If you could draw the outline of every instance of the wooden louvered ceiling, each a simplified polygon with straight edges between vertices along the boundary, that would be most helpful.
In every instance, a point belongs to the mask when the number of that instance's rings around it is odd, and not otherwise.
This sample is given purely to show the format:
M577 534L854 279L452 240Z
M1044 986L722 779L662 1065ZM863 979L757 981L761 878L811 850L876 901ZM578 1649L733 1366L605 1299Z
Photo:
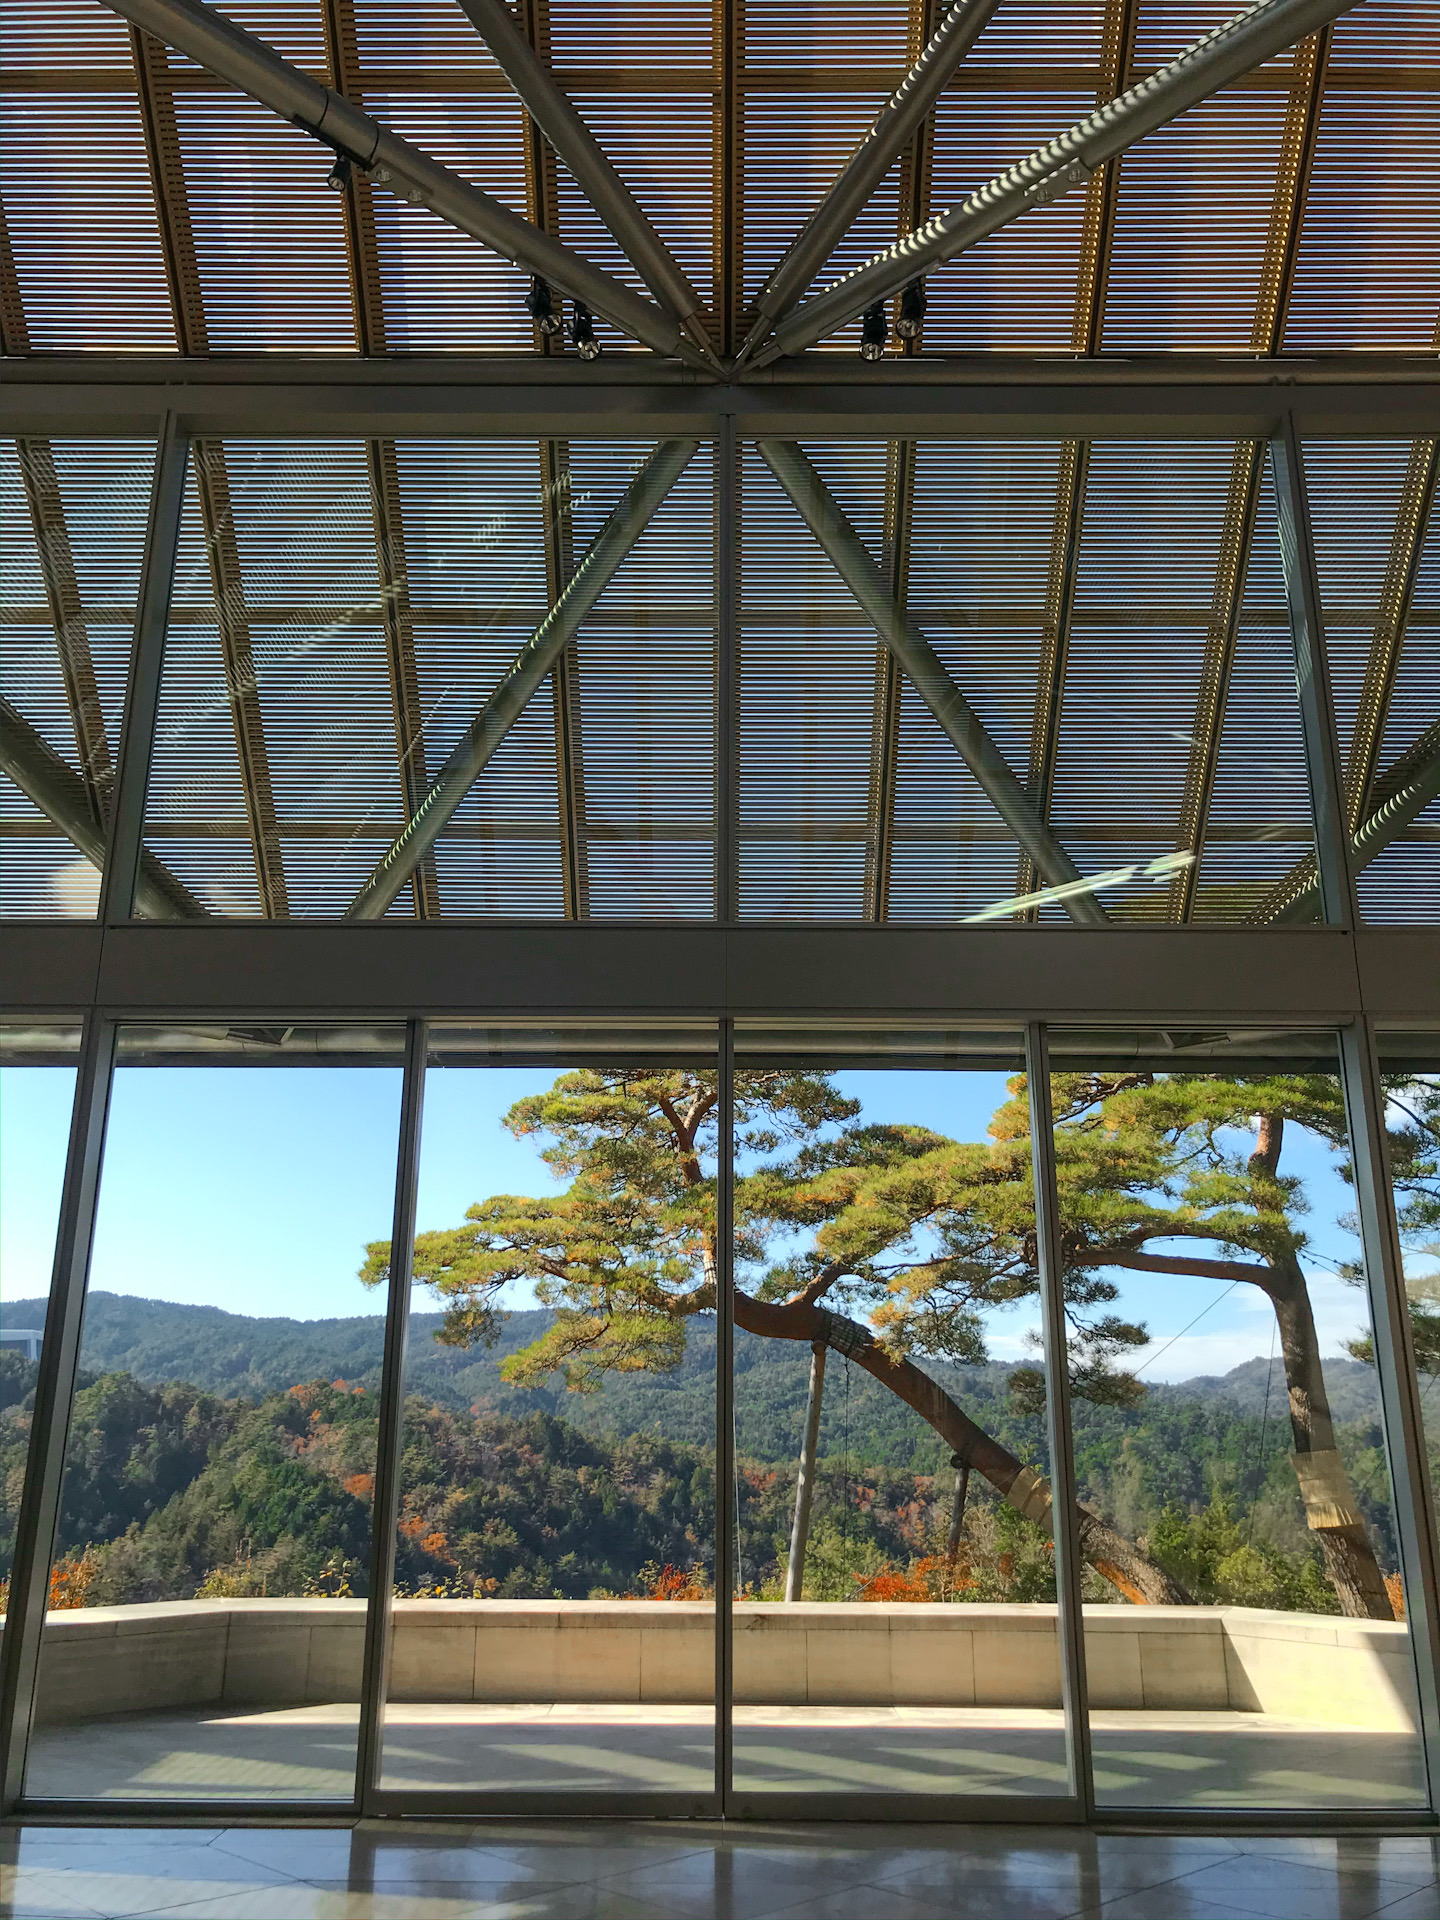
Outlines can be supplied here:
M972 450L900 443L830 465L829 480L921 621L954 626L953 667L1007 738L1011 763L1093 872L1140 847L1205 856L1116 902L1141 918L1263 918L1305 863L1299 764L1272 724L1279 610L1261 446L1188 451L1168 476L1122 447L1019 447L991 473L1023 507L1005 537L1035 555L1007 605L947 612L934 583L937 528L969 511ZM325 189L329 157L313 141L90 0L10 0L0 62L6 145L0 298L5 352L568 352L528 322L523 274L433 217L359 181L343 196ZM1371 0L1098 171L1086 191L1029 216L930 277L924 333L899 353L1436 350L1440 317L1440 215L1429 156L1440 146L1440 6ZM937 22L938 0L759 5L756 0L521 0L515 12L711 309L715 349L734 351L759 286ZM754 560L743 620L739 912L782 917L947 919L1033 887L1035 873L966 798L936 812L930 720L844 596L807 588L847 666L816 656L815 621L793 611L806 535L748 466L740 481L741 533ZM417 594L438 486L412 449L378 438L355 448L373 566L374 685L384 688L394 755L351 813L326 821L278 792L274 767L315 751L280 707L233 507L231 449L197 447L191 482L220 680L233 817L175 803L151 823L202 900L219 842L240 844L210 911L335 913L383 838L419 804L443 730L428 720L458 614ZM442 846L395 910L418 913L713 913L713 742L702 741L707 669L694 657L679 730L700 760L679 807L650 733L668 684L659 658L639 699L605 683L614 659L578 647L555 670L548 739L495 816L455 827L492 852L484 874ZM451 0L257 0L221 11L619 278L636 277ZM824 284L1164 62L1234 7L1006 0L817 283ZM1435 444L1372 449L1374 524L1345 528L1346 477L1334 480L1337 679L1352 826L1439 706L1424 547L1434 540ZM103 814L112 748L95 691L53 449L33 440L15 450L46 603L7 607L8 624L51 623L65 702L40 727ZM538 604L558 593L575 561L571 446L552 438L534 444ZM1174 725L1139 725L1149 784L1143 834L1113 804L1128 776L1113 666L1141 675L1147 652L1166 664L1145 695ZM680 652L714 610L696 603L672 633L644 595L609 618ZM664 533L671 566L694 574L710 551L698 524ZM179 786L193 795L221 746L205 731ZM616 485L640 455L595 447L589 465ZM1145 524L1150 570L1110 537ZM1397 903L1377 917L1414 917L1414 886L1397 868ZM1182 594L1157 584L1182 559L1193 575ZM604 684L610 732L595 723L590 686ZM336 844L359 847L357 875L335 865ZM1355 545L1381 570L1353 585ZM19 802L18 837L44 833ZM607 355L634 350L601 323ZM854 325L824 346L853 354ZM1169 497L1164 537L1146 520Z

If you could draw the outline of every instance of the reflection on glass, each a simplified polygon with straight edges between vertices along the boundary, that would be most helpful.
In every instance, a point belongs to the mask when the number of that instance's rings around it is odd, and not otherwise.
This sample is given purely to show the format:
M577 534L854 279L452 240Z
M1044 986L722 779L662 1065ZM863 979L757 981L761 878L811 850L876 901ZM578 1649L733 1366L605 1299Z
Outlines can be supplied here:
M747 1026L737 1031L735 1784L739 1793L1065 1795L1069 1790L1061 1693L1028 1107L1018 1035L808 1032Z
M0 1026L0 1614L6 1611L19 1506L26 1475L36 1383L52 1277L54 1249L72 1114L79 1038L78 1027L4 1026Z
M715 1184L718 1089L713 1025L664 1031L431 1028L406 1379L392 1647L381 1784L409 1792L685 1794L698 1810L714 1789ZM377 1283L388 1274L389 1243L372 1246L365 1277Z
M1333 1035L1182 1033L1116 1035L1052 1033L1052 1073L1078 1489L1084 1507L1085 1641L1097 1800L1109 1806L1300 1808L1404 1806L1424 1802L1414 1674L1398 1561L1390 1478L1347 1169L1348 1137ZM1131 1542L1128 1558L1115 1554L1107 1530Z
M1440 1299L1440 1033L1390 1031L1380 1034L1380 1062L1387 1098L1388 1155L1402 1252L1403 1271L1433 1498L1440 1502Z
M0 909L6 916L95 918L144 547L154 453L154 441L27 438L0 440L0 654L6 691L0 706ZM164 872L147 870L146 880L158 893L170 879Z
M35 1796L159 1800L349 1798L353 1794L384 1318L354 1278L362 1252L392 1215L404 1030L246 1029L179 1031L132 1027L120 1034L38 1692L27 1789Z

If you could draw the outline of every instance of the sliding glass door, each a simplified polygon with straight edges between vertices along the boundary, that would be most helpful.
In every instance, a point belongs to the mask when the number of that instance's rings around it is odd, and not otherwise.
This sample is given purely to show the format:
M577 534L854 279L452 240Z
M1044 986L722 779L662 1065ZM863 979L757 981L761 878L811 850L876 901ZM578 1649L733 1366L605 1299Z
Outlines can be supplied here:
M410 1316L404 1368L389 1665L379 1783L387 1803L531 1806L565 1803L704 1811L715 1794L716 1175L719 1095L714 1023L646 1027L509 1028L454 1024L430 1026ZM389 1273L390 1247L369 1248L367 1275Z
M882 1798L981 1802L998 1817L1021 1801L1064 1802L1072 1792L1062 1688L1037 1246L1023 1032L812 1029L747 1023L736 1031L735 1342L734 1788L738 1807L860 1805Z

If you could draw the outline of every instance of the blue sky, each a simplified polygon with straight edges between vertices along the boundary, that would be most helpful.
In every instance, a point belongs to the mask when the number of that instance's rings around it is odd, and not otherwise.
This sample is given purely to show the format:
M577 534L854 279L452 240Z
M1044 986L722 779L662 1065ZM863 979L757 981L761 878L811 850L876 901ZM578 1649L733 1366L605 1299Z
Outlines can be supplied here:
M367 1241L389 1235L400 1087L399 1069L131 1069L116 1072L91 1285L150 1298L218 1305L237 1313L314 1318L380 1311L381 1302L354 1278ZM554 1077L541 1068L432 1069L427 1085L419 1216L421 1228L455 1224L471 1201L492 1193L556 1191L533 1141L515 1141L499 1123L510 1102ZM47 1292L73 1081L67 1069L5 1069L0 1104L0 1293L10 1301ZM1138 1358L1150 1379L1217 1373L1269 1350L1273 1318L1258 1291L1243 1286L1217 1302L1221 1283L1125 1275L1119 1310L1149 1324L1153 1346ZM1002 1074L891 1072L838 1075L872 1120L909 1120L958 1137L980 1138L1005 1085ZM1307 1222L1315 1247L1310 1286L1325 1351L1358 1329L1363 1313L1361 1294L1331 1277L1322 1262L1353 1256L1354 1242L1335 1222L1350 1204L1326 1147L1290 1128L1284 1164L1304 1177L1314 1208ZM996 1358L1022 1358L1037 1315L1031 1302L993 1316L988 1335Z

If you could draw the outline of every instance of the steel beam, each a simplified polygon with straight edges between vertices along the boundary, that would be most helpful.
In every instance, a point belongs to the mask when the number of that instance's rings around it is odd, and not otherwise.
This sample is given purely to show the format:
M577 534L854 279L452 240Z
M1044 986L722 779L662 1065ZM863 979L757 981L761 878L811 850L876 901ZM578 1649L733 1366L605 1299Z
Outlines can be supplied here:
M1345 827L1342 778L1312 530L1299 437L1293 417L1287 416L1281 434L1271 441L1271 462L1275 489L1279 540L1294 650L1297 690L1316 837L1319 879L1325 919L1343 926L1354 926L1357 916L1349 837Z
M410 203L428 205L437 215L520 266L560 287L660 354L676 356L703 367L712 364L684 339L678 322L587 261L364 114L347 99L279 57L269 47L196 0L104 0L112 9L307 131L382 184L391 184Z
M1416 820L1422 811L1440 795L1440 721L1435 722L1374 786L1375 809L1352 840L1349 861L1352 874L1358 875ZM1286 925L1307 923L1318 916L1321 904L1321 885L1314 858L1300 863L1273 888L1254 916L1256 924Z
M742 366L798 301L859 215L890 167L916 135L968 51L1000 4L1000 0L955 0L907 77L891 96L770 277L757 299L755 320L736 360Z
M1059 739L1090 458L1088 441L1072 440L1062 444L1057 468L1056 499L1032 724L1027 789L1041 818L1049 817L1059 748ZM1035 890L1035 871L1023 850L1017 863L1016 895L1023 896ZM1036 910L1031 908L1025 916L1034 920Z
M1144 136L1346 11L1355 0L1263 0L1190 46L1174 60L980 188L958 207L935 216L920 232L877 255L818 296L804 302L776 327L773 341L754 357L754 366L802 350L841 328L870 304L888 297L917 275L954 258L1027 211L1088 182L1098 167Z
M53 453L48 440L19 440L18 457L55 644L61 679L74 733L81 776L93 816L103 820L108 809L113 775L112 754L106 731Z
M1194 910L1212 800L1219 766L1227 704L1259 497L1264 449L1254 440L1238 446L1232 468L1218 555L1210 618L1191 734L1191 751L1176 836L1176 849L1193 857L1177 868L1169 889L1168 918L1181 921L1190 919Z
M367 361L352 355L10 357L0 363L0 424L13 435L152 434L170 407L182 431L196 438L330 436L613 438L717 435L728 416L741 437L873 436L887 440L968 437L1062 439L1270 439L1289 410L1304 437L1440 436L1440 361L1365 355L1275 359L1188 355L1117 357L1085 364L1037 355L915 356L871 367L854 356L826 352L779 364L753 379L727 386L641 354L611 356L597 368L568 355L397 356Z
M288 914L288 899L280 840L242 570L231 502L225 448L218 440L197 441L194 450L196 479L214 600L216 623L262 913L269 919L285 919Z
M682 322L707 360L716 367L704 305L639 204L576 109L520 31L505 0L460 0L460 5L533 119L562 159L660 305Z
M1414 446L1400 500L1392 544L1381 594L1372 645L1347 758L1345 785L1346 818L1352 832L1357 832L1367 813L1396 680L1398 675L1440 473L1440 442L1422 439Z
M73 1013L91 997L76 990L89 978L96 1004L133 1018L382 1018L475 1013L545 1017L561 1013L823 1016L905 1019L919 1013L963 1022L1035 1018L1273 1025L1330 1023L1364 1006L1384 1016L1434 1018L1434 981L1440 977L1440 930L1296 928L985 926L978 927L709 925L642 923L434 924L394 921L364 927L296 922L281 926L213 919L205 923L112 925L9 923L0 988L6 1010L25 1015Z
M84 782L9 701L0 701L0 768L98 872L103 873L106 861L106 829L93 811L90 794ZM135 897L136 907L149 918L204 919L208 914L176 877L147 849L141 849Z
M136 910L162 918L203 919L206 910L152 856L144 843L145 816L161 691L166 640L190 450L168 414L159 436L117 762L117 776L99 902L100 920L126 919Z
M367 444L367 470L373 516L400 784L406 818L414 815L428 790L424 728L404 532L404 517L395 444L392 440L371 439ZM437 919L441 913L438 879L433 861L423 861L414 876L416 910L421 919Z
M444 828L564 648L574 639L580 624L633 547L698 447L698 441L674 439L662 442L632 482L577 567L569 584L526 644L436 776L426 798L345 912L348 920L380 919Z
M895 600L889 583L841 512L803 451L792 442L761 440L759 451L805 522L971 772L1042 877L1057 888L1084 885L1079 870L1039 814L1016 776L914 621ZM1066 895L1064 907L1077 923L1103 926L1108 917L1091 895L1082 891Z

